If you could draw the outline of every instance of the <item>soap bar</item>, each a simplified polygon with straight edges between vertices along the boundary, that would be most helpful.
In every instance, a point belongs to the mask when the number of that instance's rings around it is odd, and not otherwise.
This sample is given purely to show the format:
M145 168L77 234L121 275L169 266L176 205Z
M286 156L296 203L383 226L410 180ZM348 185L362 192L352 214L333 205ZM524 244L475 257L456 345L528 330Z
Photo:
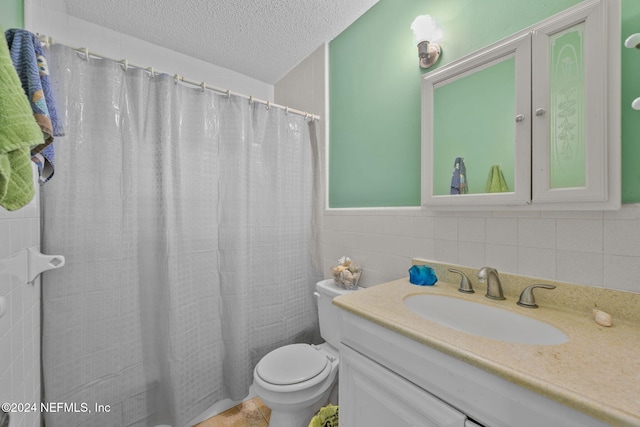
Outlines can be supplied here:
M410 277L410 283L423 286L430 286L434 285L437 281L436 275L434 271L431 267L424 265L414 265L409 269Z

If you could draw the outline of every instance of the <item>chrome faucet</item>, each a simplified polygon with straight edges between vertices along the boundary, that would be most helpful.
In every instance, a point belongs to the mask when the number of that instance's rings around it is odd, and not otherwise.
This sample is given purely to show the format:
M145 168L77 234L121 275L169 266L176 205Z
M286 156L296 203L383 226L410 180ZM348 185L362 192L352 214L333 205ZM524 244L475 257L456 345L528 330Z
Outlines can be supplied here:
M489 267L483 267L478 271L477 276L478 280L487 283L487 291L485 297L496 300L505 300L500 280L496 269Z
M461 276L461 280L458 291L464 293L473 293L475 292L467 276L461 271L456 269L450 268L449 267L448 271L462 275Z
M537 288L550 289L554 289L557 287L553 285L541 284L536 284L527 287L523 290L517 303L519 305L528 308L538 308L538 305L536 304L533 292L533 289Z

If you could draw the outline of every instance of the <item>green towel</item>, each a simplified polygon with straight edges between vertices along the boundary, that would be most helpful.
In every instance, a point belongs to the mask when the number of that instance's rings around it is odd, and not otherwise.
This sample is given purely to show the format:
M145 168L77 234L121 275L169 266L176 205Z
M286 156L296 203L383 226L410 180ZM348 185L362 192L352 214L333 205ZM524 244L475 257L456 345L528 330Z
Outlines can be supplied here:
M500 167L497 165L493 165L490 170L487 180L485 191L486 193L509 192L509 190Z
M34 195L34 188L30 155L30 147L42 143L43 135L33 116L29 101L21 85L19 78L11 60L5 37L1 37L0 46L0 205L9 210L17 210L30 202ZM0 33L4 33L0 27Z
M338 406L334 406L330 404L320 409L319 413L314 416L309 423L309 427L339 427L338 413L339 411Z

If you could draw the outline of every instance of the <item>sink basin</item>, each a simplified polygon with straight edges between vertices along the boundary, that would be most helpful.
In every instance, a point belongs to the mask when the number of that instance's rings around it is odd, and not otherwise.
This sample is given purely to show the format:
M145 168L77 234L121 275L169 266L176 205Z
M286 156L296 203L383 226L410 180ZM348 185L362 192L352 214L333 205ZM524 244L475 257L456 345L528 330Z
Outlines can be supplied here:
M405 306L415 313L426 319L459 331L492 339L515 343L542 345L551 345L560 344L568 341L568 336L555 327L543 322L509 311L483 304L446 296L429 294L421 294L407 297L404 301Z

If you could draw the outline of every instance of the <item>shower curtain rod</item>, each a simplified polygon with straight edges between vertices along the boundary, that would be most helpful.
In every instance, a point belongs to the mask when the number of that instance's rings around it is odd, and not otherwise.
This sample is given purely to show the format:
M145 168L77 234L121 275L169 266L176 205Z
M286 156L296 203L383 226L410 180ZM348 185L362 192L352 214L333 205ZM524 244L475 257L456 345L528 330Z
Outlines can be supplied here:
M188 79L175 73L173 76L176 82L181 82L202 88L202 90L208 89L229 96L233 95L247 99L251 103L255 102L265 105L267 109L272 107L284 110L288 113L291 113L304 116L312 121L320 120L321 116L273 103L247 95L233 92L229 89L224 89L206 84L204 81L200 82ZM119 63L125 70L130 67L146 71L152 75L159 74L169 74L156 70L152 67L145 67L129 63L127 59L119 60L89 51L88 48L77 48L61 43L54 42L52 37L38 33L37 35L41 43L48 47L49 46L56 43L68 47L85 56L87 60L91 57L109 60Z

